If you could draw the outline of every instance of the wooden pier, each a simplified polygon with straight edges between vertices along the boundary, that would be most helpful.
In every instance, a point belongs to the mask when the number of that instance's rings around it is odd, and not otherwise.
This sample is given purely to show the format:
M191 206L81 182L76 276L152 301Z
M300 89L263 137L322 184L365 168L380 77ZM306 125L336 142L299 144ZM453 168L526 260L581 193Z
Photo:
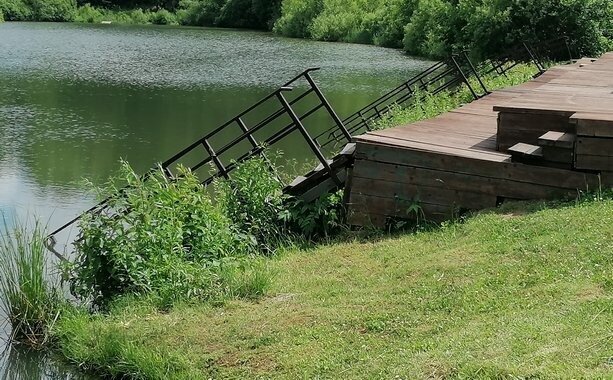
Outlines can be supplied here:
M574 64L554 67L532 81L510 88L497 91L469 104L435 118L380 131L373 131L353 138L356 144L354 168L350 170L347 188L348 220L351 225L383 227L390 218L413 219L418 216L433 220L446 220L465 210L475 210L493 207L507 200L550 199L565 196L575 196L578 192L613 186L613 53L608 53L597 60L583 59Z

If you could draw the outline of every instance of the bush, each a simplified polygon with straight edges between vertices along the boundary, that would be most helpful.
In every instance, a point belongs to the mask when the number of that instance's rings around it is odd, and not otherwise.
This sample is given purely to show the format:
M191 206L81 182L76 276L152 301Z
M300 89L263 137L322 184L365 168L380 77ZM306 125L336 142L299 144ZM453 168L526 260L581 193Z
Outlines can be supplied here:
M523 42L539 42L566 35L575 43L575 55L595 55L604 52L607 42L602 33L613 25L613 3L608 0L568 0L560 1L538 0L504 0L484 3L476 0L472 0L456 3L445 0L420 0L418 5L405 30L405 48L409 53L439 57L449 54L453 48L470 47L477 55L486 56L498 53L506 47Z
M74 20L75 22L90 23L99 23L106 19L104 13L100 9L93 7L89 4L85 4L85 5L78 8L75 14Z
M538 42L566 35L576 43L575 55L594 55L604 51L611 45L611 39L604 37L605 31L613 28L613 2L606 0L506 0L494 1L468 0L464 1L440 0L376 0L372 1L358 0L343 1L335 0L284 0L281 9L281 15L274 27L275 32L292 37L306 37L324 40L370 43L387 46L404 46L406 51L412 54L439 58L449 55L453 49L470 48L476 56L485 56L499 53L507 47L523 41Z
M289 230L296 234L307 238L314 239L328 238L332 235L339 232L343 226L344 212L344 208L342 200L342 191L330 194L326 194L311 202L305 202L299 199L288 199L286 203L286 207L282 214L282 218L288 226Z
M8 21L27 21L33 19L33 12L31 7L27 4L25 0L0 0L0 13L4 14L4 19Z
M61 22L72 21L74 18L76 10L76 0L27 0L29 3L33 11L33 16L36 21L48 21Z
M242 234L250 240L257 251L270 252L280 245L284 233L280 213L282 212L284 196L282 192L282 186L267 163L262 158L254 158L242 164L232 172L231 179L218 182L218 195L220 204L226 214Z
M0 0L0 11L8 21L56 21L61 22L73 20L76 12L76 0Z
M151 13L149 19L151 23L159 25L177 25L177 20L176 15L164 9L162 9L155 12Z
M281 15L274 26L274 31L288 37L309 38L311 37L310 27L313 20L323 10L324 0L310 0L306 1L298 0L285 0L282 2Z
M453 43L452 39L455 32L459 34L459 30L454 30L453 26L456 21L453 6L445 0L420 0L409 22L405 28L404 47L409 53L423 56L438 57L443 57L450 54Z
M213 293L214 274L210 272L211 265L218 265L230 256L240 256L246 252L245 243L241 241L230 221L211 200L197 178L185 170L181 180L170 181L158 170L147 180L143 180L134 174L129 165L123 164L121 175L130 188L122 195L115 195L109 202L110 209L116 212L93 214L81 222L81 237L76 243L77 257L69 269L71 288L74 295L83 298L89 298L97 305L103 305L117 295L155 293L174 298L189 297L206 298ZM113 194L118 194L117 188L112 188Z
M280 0L182 0L179 5L178 18L182 24L190 25L234 27L261 29L271 29L280 11Z

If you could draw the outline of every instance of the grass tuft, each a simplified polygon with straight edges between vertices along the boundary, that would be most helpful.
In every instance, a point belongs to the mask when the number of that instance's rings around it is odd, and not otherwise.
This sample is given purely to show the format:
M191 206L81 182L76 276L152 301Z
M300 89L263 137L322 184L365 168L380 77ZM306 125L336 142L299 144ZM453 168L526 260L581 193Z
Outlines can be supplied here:
M37 349L44 347L49 342L49 329L55 322L59 316L61 304L61 298L57 287L49 281L50 275L48 269L44 241L45 235L44 230L38 221L30 229L24 224L16 224L12 229L8 227L8 222L4 220L4 231L0 233L0 308L7 317L12 328L11 339Z

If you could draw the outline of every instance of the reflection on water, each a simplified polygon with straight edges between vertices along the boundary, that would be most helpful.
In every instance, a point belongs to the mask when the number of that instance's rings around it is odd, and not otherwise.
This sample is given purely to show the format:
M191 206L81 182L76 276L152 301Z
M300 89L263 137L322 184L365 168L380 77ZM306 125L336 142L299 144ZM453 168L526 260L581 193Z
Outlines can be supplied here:
M8 345L0 354L0 380L31 379L77 380L85 380L92 378L82 374L77 374L66 365L55 359L50 352L33 351L23 347Z
M83 177L99 185L117 168L120 156L127 159L139 173L164 159L229 119L308 67L321 67L314 77L340 116L346 116L431 63L411 59L394 50L360 45L336 44L281 38L257 32L177 27L90 25L39 23L2 23L0 27L0 212L9 218L36 215L53 230L93 204L94 200L85 187ZM29 356L11 350L9 369L33 366L26 379L39 378L48 370L35 367L35 363L49 363L47 356ZM284 140L278 148L299 159L307 156L308 149L297 137ZM328 126L326 121L316 119L310 123L321 131ZM46 377L63 379L61 374Z

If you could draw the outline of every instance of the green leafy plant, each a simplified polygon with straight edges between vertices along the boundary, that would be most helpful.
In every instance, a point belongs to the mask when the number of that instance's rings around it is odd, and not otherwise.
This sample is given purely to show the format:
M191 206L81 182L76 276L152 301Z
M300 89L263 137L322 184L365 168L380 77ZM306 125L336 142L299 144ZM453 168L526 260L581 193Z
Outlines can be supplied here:
M331 194L326 194L311 202L305 202L300 199L288 199L285 210L281 214L282 219L287 223L289 229L298 235L312 239L323 238L327 238L340 231L343 226L343 220L345 212L342 200L343 191L339 191Z
M255 158L239 165L237 169L232 172L230 179L218 181L217 192L219 204L227 216L242 234L248 238L256 252L272 252L283 240L284 231L279 216L283 208L284 196L281 183L277 178L272 167L262 158Z
M76 260L67 268L73 294L81 298L89 298L97 305L102 305L115 296L128 293L143 294L150 292L171 295L175 297L195 297L206 298L215 280L209 269L212 263L246 252L246 243L241 241L232 224L219 207L213 204L207 193L196 177L187 170L182 170L180 180L172 181L167 179L160 170L156 171L146 180L136 175L127 163L123 163L120 176L128 185L128 190L120 193L117 186L111 186L111 193L115 194L108 203L109 211L90 215L81 222L81 235L75 244L77 252Z

